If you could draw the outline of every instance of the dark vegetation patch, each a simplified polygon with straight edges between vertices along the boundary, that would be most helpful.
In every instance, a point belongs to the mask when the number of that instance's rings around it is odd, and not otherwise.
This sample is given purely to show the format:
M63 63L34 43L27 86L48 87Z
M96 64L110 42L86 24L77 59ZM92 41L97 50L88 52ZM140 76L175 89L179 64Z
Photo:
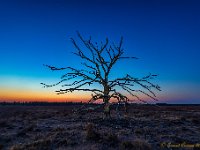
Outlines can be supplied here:
M180 143L186 142L184 143L192 144L199 143L200 139L200 120L199 116L200 114L200 107L174 106L163 106L159 107L151 106L135 105L137 106L129 106L128 114L124 117L122 112L119 119L113 108L111 112L111 119L103 119L103 114L101 110L93 111L89 112L73 113L74 106L0 106L0 150L25 150L29 149L33 150L76 149L81 149L85 150L92 149L100 150L107 149L117 149L124 150L128 149L153 150L161 149L160 145L163 142Z

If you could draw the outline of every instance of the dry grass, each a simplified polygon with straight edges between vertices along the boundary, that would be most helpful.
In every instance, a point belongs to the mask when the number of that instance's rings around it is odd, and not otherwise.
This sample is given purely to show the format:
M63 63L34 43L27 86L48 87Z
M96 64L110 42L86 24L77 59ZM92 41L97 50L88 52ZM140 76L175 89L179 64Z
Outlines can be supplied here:
M86 139L92 141L90 140L95 141L99 141L100 139L100 135L95 129L94 125L90 123L90 125L89 123L86 127Z
M200 140L200 117L199 119L200 111L199 107L172 107L165 106L161 107L147 106L131 106L127 115L126 118L118 119L113 110L112 113L112 119L108 120L103 120L101 111L77 114L72 113L72 106L60 106L56 107L52 106L8 106L0 106L0 149L7 150L39 150L45 149L49 150L60 149L95 149L99 150L108 149L139 149L141 150L160 149L160 143L165 142L169 142L173 143L177 142L198 143Z
M120 149L125 150L152 150L151 145L145 141L140 140L136 140L134 141L130 142L132 141L123 141L120 146Z

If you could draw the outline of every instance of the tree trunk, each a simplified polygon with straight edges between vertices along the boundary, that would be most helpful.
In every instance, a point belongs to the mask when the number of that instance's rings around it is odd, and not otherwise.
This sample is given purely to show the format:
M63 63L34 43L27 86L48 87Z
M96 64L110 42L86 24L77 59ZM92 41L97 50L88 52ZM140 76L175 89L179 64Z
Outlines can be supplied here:
M109 99L110 101L109 91L109 87L108 86L104 86L104 96L103 100L104 104L104 114L105 118L110 118L110 106Z
M105 100L104 105L104 118L110 118L110 105L109 100Z

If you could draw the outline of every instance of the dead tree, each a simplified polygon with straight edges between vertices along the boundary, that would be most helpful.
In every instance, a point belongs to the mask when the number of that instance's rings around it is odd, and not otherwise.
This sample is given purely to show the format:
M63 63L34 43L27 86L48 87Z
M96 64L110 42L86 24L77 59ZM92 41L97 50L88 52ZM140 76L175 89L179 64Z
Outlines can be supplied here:
M77 33L80 40L87 49L88 50L87 55L72 37L71 40L73 44L77 51L73 53L85 62L82 63L84 69L78 69L71 67L58 68L49 65L45 65L53 71L62 70L67 70L66 74L62 75L60 82L50 85L44 83L40 83L46 87L50 87L62 84L62 89L56 91L57 94L64 94L69 92L80 91L87 91L92 92L92 96L88 103L94 102L100 99L102 99L105 106L108 106L110 101L112 98L117 99L118 103L126 103L132 101L122 92L125 91L131 96L144 103L148 103L140 98L139 94L143 94L152 99L157 101L156 96L153 90L161 90L159 86L149 81L158 75L150 74L141 78L137 78L127 74L123 77L119 77L112 80L109 76L111 72L113 67L118 61L126 59L139 59L135 57L129 57L123 56L124 52L122 47L123 39L122 37L118 45L113 44L109 44L108 38L106 38L105 42L98 45L97 43L92 42L91 37L88 39L83 38L80 33ZM98 84L102 86L103 89L93 88L92 84ZM134 89L134 85L139 85L141 89ZM116 87L119 87L123 90L117 91ZM90 85L88 86L92 88L85 88L86 85ZM64 84L67 80L68 84Z

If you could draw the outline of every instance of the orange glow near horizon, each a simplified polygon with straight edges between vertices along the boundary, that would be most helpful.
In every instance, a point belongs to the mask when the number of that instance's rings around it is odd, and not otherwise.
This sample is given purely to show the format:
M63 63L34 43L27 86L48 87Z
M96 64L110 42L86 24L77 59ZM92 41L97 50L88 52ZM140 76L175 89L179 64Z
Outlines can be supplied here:
M0 102L4 101L9 102L14 102L12 101L21 102L42 102L40 101L47 102L87 102L91 97L90 98L90 93L85 92L70 93L59 95L58 96L55 92L47 90L37 91L20 89L4 88L0 88L1 93L0 94ZM141 96L142 99L150 102L154 102L152 101L150 101L145 97ZM117 101L115 100L111 100L111 102ZM99 103L102 100L98 100ZM140 101L136 101L134 102L138 102ZM132 98L130 97L129 97L130 99Z
M10 76L12 77L1 77L2 80L0 88L0 101L12 102L14 101L18 102L22 102L26 101L27 102L33 101L60 102L87 102L91 97L91 93L82 91L80 92L76 92L59 95L57 95L54 91L58 89L59 89L59 87L47 88L42 88L42 87L39 83L45 79L41 79L16 77ZM174 94L159 94L157 98L159 101L157 102L163 102L163 100L167 100L171 99L173 100L180 97L177 93L172 93ZM147 97L143 95L138 95L140 98L151 103L156 103L156 101L152 100L151 100ZM129 99L134 100L138 103L142 103L133 97L127 95ZM51 82L49 83L55 82L55 79L49 79L45 82ZM114 101L116 100L110 100L112 101L110 102ZM98 100L101 101L103 100Z
M1 93L0 94L0 101L5 101L10 102L14 101L18 102L27 101L39 101L56 102L67 102L65 101L72 102L82 102L86 101L90 98L89 95L83 94L78 94L70 93L66 94L58 95L54 92L44 91L33 91L29 90L15 89L10 89L0 88Z

